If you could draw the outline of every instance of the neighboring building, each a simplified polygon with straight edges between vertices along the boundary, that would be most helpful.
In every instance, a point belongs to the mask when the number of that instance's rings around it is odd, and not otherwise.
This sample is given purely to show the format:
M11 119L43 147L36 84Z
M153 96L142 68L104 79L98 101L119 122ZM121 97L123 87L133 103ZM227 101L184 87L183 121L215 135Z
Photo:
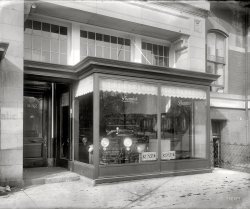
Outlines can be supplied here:
M249 117L249 80L250 76L249 65L249 4L242 2L211 2L210 7L211 11L207 19L206 27L207 39L207 72L221 75L219 79L212 84L210 98L211 114L213 137L213 142L212 150L214 150L215 166L247 170L249 171L250 154Z
M241 129L247 134L245 130L247 108L235 109L234 104L248 104L245 93L247 74L246 66L237 66L240 73L236 73L233 66L238 62L230 61L230 56L240 58L245 56L244 46L236 45L242 37L222 24L227 17L233 17L227 12L217 14L213 3L210 12L210 3L205 1L201 2L125 1L86 1L81 3L73 1L41 1L14 2L4 1L0 3L1 20L0 43L8 43L9 47L5 56L1 61L0 122L0 182L22 183L23 167L54 166L63 166L92 179L97 183L129 179L144 178L168 175L207 172L211 172L210 151L210 88L211 90L211 112L212 124L224 124L228 130ZM223 129L220 140L229 140L223 134L231 134ZM233 123L234 118L241 118L242 123L237 123L238 129ZM228 106L227 98L234 98L235 103L229 99L233 106ZM239 134L241 140L248 139L247 135ZM228 41L231 36L233 41Z

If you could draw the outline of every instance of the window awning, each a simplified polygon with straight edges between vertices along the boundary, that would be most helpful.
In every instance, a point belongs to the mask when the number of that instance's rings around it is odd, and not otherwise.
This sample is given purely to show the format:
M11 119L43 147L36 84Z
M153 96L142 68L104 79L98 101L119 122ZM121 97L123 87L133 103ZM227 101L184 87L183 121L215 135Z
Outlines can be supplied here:
M87 77L79 81L76 91L75 97L83 96L83 95L93 92L93 76L88 76L90 77Z
M144 83L127 81L123 80L107 79L102 79L100 83L100 90L105 91L112 92L116 92L132 94L154 95L157 95L157 86L156 86L149 84Z
M161 94L162 96L171 97L189 98L192 99L202 99L202 100L206 99L206 92L205 90L189 88L184 87L170 86L162 86L161 90Z

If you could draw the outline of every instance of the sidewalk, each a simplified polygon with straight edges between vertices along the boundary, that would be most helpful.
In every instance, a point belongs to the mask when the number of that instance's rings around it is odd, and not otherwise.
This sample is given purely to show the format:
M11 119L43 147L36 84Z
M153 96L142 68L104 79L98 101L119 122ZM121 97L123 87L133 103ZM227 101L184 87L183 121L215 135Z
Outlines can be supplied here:
M85 209L97 208L157 208L161 209L166 208L244 208L250 208L250 174L246 173L221 169L215 169L213 173L182 176L160 178L108 184L104 184L96 186L92 186L89 181L83 177L78 181L48 184L32 186L5 196L0 196L0 208L6 209L9 208L49 208L87 208Z

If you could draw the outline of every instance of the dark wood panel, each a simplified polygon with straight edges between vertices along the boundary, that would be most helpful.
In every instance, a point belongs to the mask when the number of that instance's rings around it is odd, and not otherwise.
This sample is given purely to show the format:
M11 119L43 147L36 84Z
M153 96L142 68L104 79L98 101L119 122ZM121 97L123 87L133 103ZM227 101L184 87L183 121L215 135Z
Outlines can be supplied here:
M24 147L23 152L24 158L42 158L42 156L43 148L42 150L43 143L33 143L29 144L24 144Z
M100 166L99 169L99 177L114 176L123 176L130 175L147 173L151 173L160 172L160 168L158 163L156 162L154 163L136 164L120 164L116 166L115 165L111 166Z

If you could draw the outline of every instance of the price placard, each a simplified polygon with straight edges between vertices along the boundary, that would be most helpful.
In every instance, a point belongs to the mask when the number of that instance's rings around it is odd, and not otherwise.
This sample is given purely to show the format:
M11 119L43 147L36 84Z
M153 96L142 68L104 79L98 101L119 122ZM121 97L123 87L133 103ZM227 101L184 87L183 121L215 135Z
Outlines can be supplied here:
M175 153L176 155L175 151L168 151L166 152L162 152L161 157L162 160L169 160L177 158L176 157Z
M142 161L152 161L157 159L156 155L157 157L156 152L142 152L142 156L140 157L142 157Z

